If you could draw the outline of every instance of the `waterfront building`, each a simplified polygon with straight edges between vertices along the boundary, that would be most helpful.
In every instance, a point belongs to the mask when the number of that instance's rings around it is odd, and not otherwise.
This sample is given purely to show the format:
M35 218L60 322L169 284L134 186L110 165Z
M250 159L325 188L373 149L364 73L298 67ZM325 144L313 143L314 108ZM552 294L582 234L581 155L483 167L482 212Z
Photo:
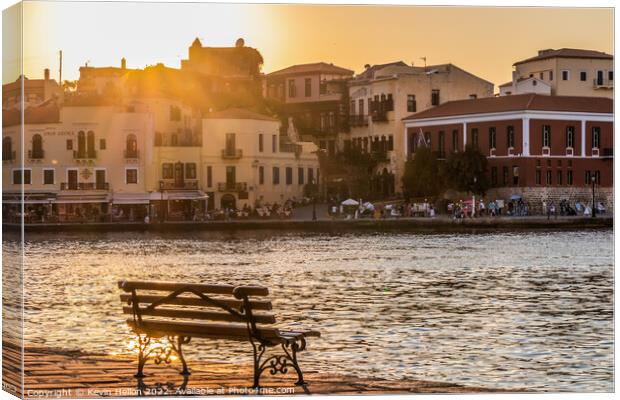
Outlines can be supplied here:
M445 159L450 152L461 151L468 145L476 146L488 159L488 177L492 187L486 197L509 200L513 195L520 196L530 203L530 211L541 211L542 200L553 201L558 205L560 200L579 201L585 204L592 204L592 186L594 181L597 201L602 201L609 209L613 209L613 103L611 99L586 97L552 96L533 94L508 96L447 102L441 106L412 115L404 119L405 130L403 135L407 145L406 157L414 156L420 135L424 135L426 142L440 159Z
M283 131L288 131L291 122L296 132L305 140L314 141L321 149L332 155L336 153L338 134L349 130L347 110L348 98L347 81L352 78L354 71L323 62L295 65L265 75L264 94L267 99L272 101L273 105L281 119Z
M14 109L19 109L22 103L22 88L24 93L23 103L25 108L32 106L36 106L52 100L58 101L62 101L63 96L63 92L58 82L50 77L50 69L44 69L44 79L30 79L20 76L16 81L3 85L2 90L2 106L3 110Z
M513 63L513 80L500 86L500 95L509 95L531 93L548 94L562 96L580 96L613 98L613 56L607 53L591 50L562 48L540 50L536 56Z
M149 158L153 139L152 120L150 115L142 113L130 113L116 107L107 106L91 107L59 106L53 103L25 109L24 133L22 149L20 120L6 113L3 122L3 214L7 221L16 216L20 209L21 191L23 187L24 208L30 222L55 221L73 221L85 219L102 222L109 215L123 219L140 220L148 213L149 195L146 190L146 162Z
M343 149L354 146L365 152L374 154L379 163L373 172L372 182L373 190L376 197L385 198L402 193L402 179L406 157L406 143L402 134L404 127L402 119L414 113L423 111L453 100L493 96L493 84L466 71L452 64L435 65L424 67L412 67L401 61L382 65L367 65L365 71L349 81L349 103L350 133L341 136Z

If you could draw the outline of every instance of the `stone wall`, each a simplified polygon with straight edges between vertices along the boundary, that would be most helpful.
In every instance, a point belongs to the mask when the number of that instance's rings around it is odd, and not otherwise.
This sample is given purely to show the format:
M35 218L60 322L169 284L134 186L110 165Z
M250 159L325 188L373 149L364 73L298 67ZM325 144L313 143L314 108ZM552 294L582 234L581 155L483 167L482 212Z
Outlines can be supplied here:
M528 203L529 213L531 215L543 213L542 206L543 201L549 203L553 201L558 209L559 213L559 202L562 200L568 200L571 206L574 207L575 202L579 201L586 206L591 206L592 200L592 187L506 187L490 189L484 197L486 202L497 199L504 199L507 203L513 194L522 195L524 202ZM601 201L605 206L607 213L613 213L613 187L595 187L595 202Z

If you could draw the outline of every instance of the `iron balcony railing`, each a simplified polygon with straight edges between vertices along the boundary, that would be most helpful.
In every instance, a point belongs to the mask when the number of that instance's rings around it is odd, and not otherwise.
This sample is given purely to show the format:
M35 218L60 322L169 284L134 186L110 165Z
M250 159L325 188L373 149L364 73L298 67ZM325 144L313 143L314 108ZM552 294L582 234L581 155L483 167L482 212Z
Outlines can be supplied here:
M165 190L198 190L198 180L189 180L177 181L170 179L172 180L160 180L160 189Z
M223 192L243 192L247 191L247 183L245 182L222 182L218 183L218 191Z
M613 88L613 80L605 79L600 79L596 78L593 80L593 84L595 89L604 88Z
M350 115L349 118L349 125L352 127L367 126L368 124L368 115Z
M76 159L94 159L98 156L96 150L84 151L74 150L73 153L73 158Z
M139 151L137 150L124 150L124 158L127 159L138 159L139 157Z
M241 149L223 149L221 153L222 158L225 159L237 159L241 158L243 154Z
M32 160L39 159L43 159L44 157L44 150L39 150L33 151L35 150L29 150L28 153L28 158Z
M70 182L68 183L64 181L61 185L61 190L109 190L109 182L82 182L76 183Z

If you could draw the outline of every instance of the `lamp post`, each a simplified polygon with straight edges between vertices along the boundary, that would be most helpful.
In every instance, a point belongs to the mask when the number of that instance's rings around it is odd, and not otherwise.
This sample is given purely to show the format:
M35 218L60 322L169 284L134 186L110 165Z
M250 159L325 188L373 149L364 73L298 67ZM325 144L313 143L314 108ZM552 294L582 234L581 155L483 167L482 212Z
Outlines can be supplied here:
M595 175L592 175L591 179L592 185L592 212L591 214L593 218L596 217L596 213L595 196L595 187L596 179Z

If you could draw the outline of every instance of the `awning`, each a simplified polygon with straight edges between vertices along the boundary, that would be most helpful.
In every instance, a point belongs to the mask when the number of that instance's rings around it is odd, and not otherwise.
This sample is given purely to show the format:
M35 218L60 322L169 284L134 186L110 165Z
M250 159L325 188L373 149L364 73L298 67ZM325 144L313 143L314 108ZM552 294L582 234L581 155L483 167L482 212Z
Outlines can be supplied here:
M78 194L60 194L55 202L57 204L69 204L92 203L106 203L110 200L108 194L86 194L82 195Z
M24 193L23 202L26 204L47 204L55 202L57 194L55 193L44 193L38 192L36 193ZM5 204L22 204L22 197L20 193L15 193L7 194L6 192L3 196L2 202Z
M200 191L172 191L168 192L164 192L164 200L205 200L209 197L204 193Z
M150 200L150 193L114 193L112 200L113 204L149 204Z

